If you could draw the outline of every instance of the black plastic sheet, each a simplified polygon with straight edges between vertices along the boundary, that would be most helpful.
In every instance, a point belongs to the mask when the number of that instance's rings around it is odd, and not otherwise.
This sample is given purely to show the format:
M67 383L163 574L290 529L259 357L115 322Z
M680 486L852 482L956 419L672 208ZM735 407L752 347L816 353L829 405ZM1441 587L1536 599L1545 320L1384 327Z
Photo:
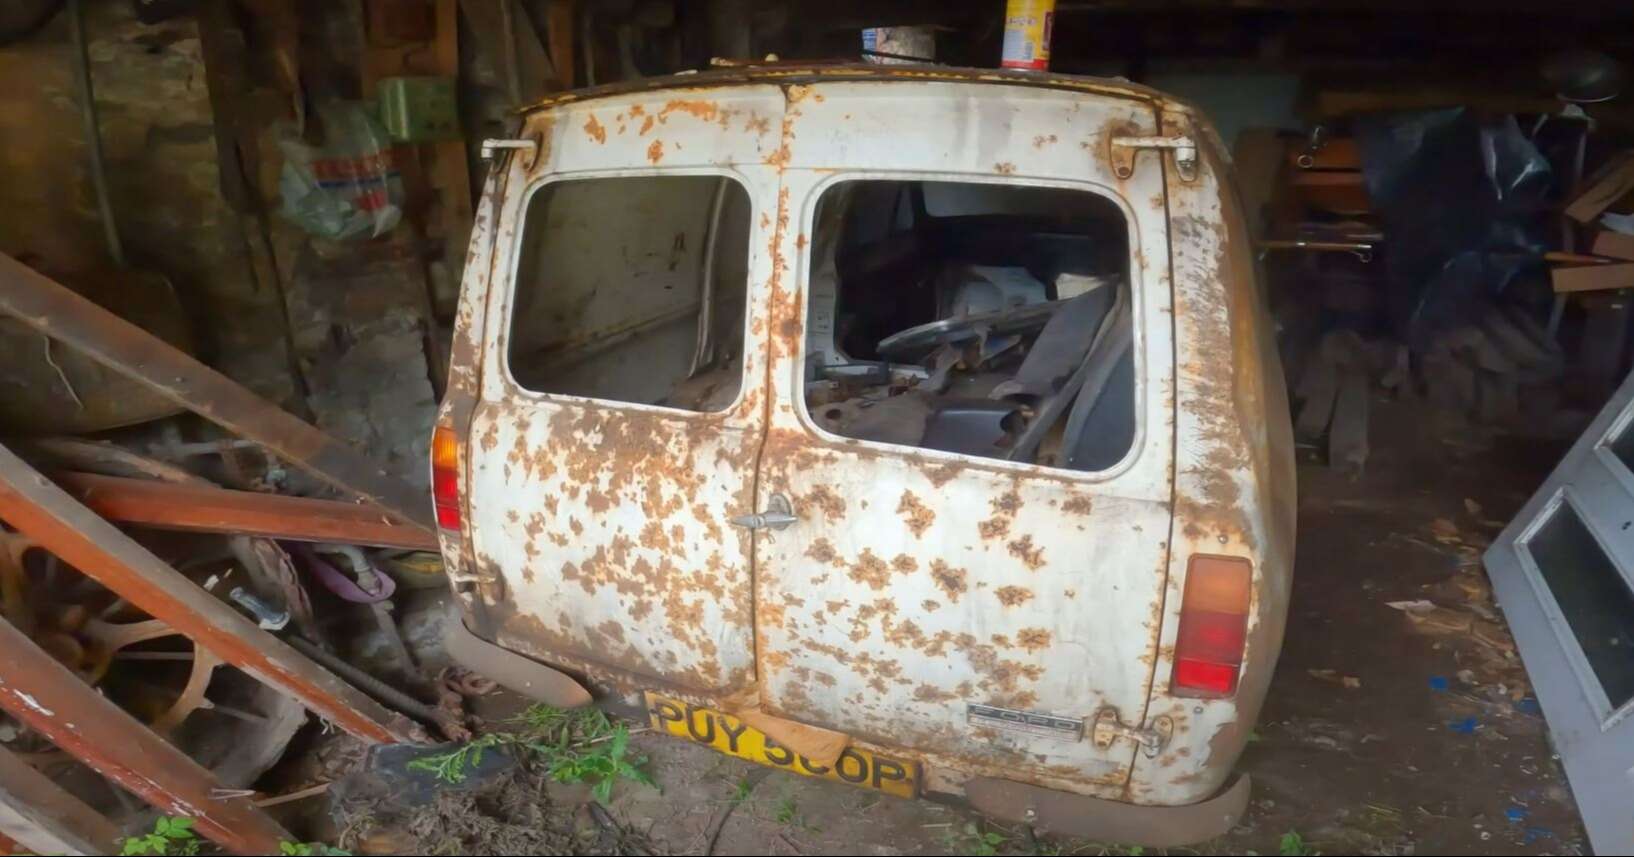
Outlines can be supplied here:
M1536 303L1541 295L1529 293L1545 283L1541 254L1556 238L1546 203L1556 184L1551 164L1512 116L1480 118L1464 107L1363 116L1355 122L1364 176L1373 207L1382 220L1386 239L1383 257L1387 273L1387 305L1395 332L1416 349L1428 343L1437 331L1471 317L1489 303Z

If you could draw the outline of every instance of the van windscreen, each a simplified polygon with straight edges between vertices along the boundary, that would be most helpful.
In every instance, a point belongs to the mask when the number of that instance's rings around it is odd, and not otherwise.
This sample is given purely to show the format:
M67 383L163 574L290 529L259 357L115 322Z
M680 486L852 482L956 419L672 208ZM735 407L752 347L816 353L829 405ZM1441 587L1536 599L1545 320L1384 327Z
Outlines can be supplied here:
M738 182L714 174L596 178L555 181L537 189L527 203L507 348L510 372L521 387L535 392L561 394L709 412L725 410L741 390L750 211L749 197Z
M998 183L861 180L833 184L818 200L810 266L805 403L814 422L840 436L1081 471L1107 470L1127 456L1136 434L1136 369L1127 223L1121 209L1107 198L1088 191Z

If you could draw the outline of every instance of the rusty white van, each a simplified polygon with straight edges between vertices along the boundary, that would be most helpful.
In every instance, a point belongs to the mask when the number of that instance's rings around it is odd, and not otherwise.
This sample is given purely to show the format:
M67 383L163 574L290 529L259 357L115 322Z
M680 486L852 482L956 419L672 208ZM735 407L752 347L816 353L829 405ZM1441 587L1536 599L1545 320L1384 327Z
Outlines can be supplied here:
M1189 106L1126 82L939 68L770 65L690 75L558 96L526 111L516 139L489 141L493 165L476 220L432 459L442 547L466 630L480 639L567 673L605 704L638 706L657 729L765 764L898 795L959 797L987 812L1053 830L1156 844L1202 839L1228 829L1247 802L1248 781L1233 772L1267 690L1282 638L1292 565L1294 486L1289 418L1273 335L1225 151L1205 119Z

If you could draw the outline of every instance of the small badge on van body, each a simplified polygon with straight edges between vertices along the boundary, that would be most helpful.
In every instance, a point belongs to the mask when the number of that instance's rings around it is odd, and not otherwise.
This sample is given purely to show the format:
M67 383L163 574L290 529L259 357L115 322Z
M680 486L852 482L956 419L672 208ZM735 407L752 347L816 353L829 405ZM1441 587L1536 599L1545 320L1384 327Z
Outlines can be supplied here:
M1080 741L1084 732L1084 720L1037 712L1032 712L971 703L967 705L967 722L974 726L991 727L1026 733L1066 741Z

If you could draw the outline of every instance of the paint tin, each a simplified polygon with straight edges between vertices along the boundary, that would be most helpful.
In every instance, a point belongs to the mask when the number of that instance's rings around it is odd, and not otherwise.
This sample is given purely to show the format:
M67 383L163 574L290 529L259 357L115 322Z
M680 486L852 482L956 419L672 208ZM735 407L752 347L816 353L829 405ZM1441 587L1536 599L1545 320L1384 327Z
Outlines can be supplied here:
M1050 45L1056 0L1007 0L1001 66L1007 68L1037 70L1048 70Z

